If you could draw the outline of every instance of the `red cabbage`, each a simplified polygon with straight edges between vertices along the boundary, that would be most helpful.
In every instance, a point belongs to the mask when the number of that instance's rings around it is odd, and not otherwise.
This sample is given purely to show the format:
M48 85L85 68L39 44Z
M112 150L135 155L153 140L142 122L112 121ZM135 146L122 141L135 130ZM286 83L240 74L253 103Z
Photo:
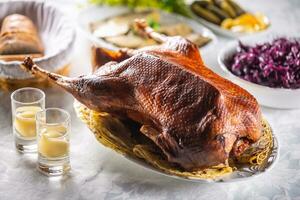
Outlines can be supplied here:
M239 44L237 51L229 61L229 65L228 69L234 74L239 77L245 80L258 84L275 88L286 88L295 89L300 88L300 43L295 39L278 38L270 42L259 44L254 46L250 46L246 45L241 42Z

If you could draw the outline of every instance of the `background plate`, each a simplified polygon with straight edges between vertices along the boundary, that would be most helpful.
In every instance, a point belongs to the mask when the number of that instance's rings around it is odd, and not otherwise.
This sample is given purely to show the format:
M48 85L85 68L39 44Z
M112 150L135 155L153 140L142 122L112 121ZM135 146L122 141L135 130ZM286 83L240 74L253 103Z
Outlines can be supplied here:
M79 12L77 21L80 29L87 37L90 41L99 46L114 50L119 48L109 43L102 39L96 37L91 33L89 25L93 22L105 19L109 17L116 16L133 11L126 7L119 7L97 6L91 6ZM211 37L212 41L199 49L203 50L207 49L212 46L218 41L214 33L202 25L193 20L174 14L168 13L161 11L159 11L163 23L167 23L182 22L187 24L193 28L194 32L199 33L204 36Z
M198 16L191 11L190 6L192 2L190 0L188 7L189 5L190 13L191 17L200 23L204 25L212 30L216 33L220 35L225 36L231 38L238 38L246 36L259 34L264 33L270 29L271 23L270 23L269 27L268 27L264 30L252 33L245 33L233 32L229 30L224 29L219 26L204 19ZM252 11L246 10L246 12L254 13ZM269 19L268 16L267 18Z

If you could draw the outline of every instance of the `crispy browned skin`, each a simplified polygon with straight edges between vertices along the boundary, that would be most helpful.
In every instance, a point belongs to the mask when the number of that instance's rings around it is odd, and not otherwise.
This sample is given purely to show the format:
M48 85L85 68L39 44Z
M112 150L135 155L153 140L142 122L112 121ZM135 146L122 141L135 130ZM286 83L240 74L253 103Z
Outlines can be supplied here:
M1 29L0 38L0 54L5 55L28 54L43 54L43 46L39 36L36 28L32 21L28 17L18 14L13 14L4 18Z
M123 50L119 52L112 52L101 49L94 49L94 63L102 66L91 75L83 76L76 78L67 78L46 72L35 65L29 60L24 61L24 66L34 74L46 76L73 94L76 99L91 109L111 113L121 118L129 118L142 124L141 132L153 141L163 152L169 161L178 164L186 170L193 170L223 163L231 156L238 156L250 144L258 140L261 135L261 115L259 107L254 97L238 86L222 78L204 66L196 45L181 37L166 37L155 33L142 22L138 22L140 29L151 37L162 42L162 45L134 51L130 50ZM113 61L105 64L109 60Z

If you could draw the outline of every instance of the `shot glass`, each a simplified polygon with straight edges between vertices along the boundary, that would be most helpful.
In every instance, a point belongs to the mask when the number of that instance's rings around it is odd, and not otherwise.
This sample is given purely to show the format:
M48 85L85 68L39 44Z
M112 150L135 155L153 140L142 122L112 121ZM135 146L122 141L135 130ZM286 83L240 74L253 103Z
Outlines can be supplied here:
M15 91L11 94L12 118L13 132L15 140L15 145L18 151L24 153L31 153L37 151L36 136L36 122L35 117L36 113L44 109L45 107L45 95L43 91L39 89L35 88L25 87L27 88L22 88Z
M58 176L63 175L70 170L69 147L70 120L70 116L68 112L62 109L56 108L48 108L42 111L41 111L36 114L37 133L38 153L38 170L44 174L48 176Z

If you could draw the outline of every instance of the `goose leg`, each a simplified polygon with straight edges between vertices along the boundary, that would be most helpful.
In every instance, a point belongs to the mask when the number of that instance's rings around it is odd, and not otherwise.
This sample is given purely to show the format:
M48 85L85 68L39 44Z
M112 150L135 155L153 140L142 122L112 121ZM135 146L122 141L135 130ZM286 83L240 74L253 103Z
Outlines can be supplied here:
M140 32L138 33L146 35L147 37L151 38L160 43L164 43L167 42L169 37L166 36L162 34L156 32L150 27L148 25L146 21L142 19L137 19L136 18L135 23L138 28Z
M130 85L118 77L100 76L92 75L80 76L76 78L71 78L52 73L46 70L42 69L35 64L30 57L27 57L20 66L34 75L46 78L50 81L61 87L70 93L80 102L85 105L89 108L96 111L110 112L113 113L115 106L118 110L120 99L127 101L124 99L128 98L128 93L124 92L129 90Z
M71 84L74 79L72 78L67 77L54 73L49 72L37 66L30 57L26 57L22 64L21 63L21 67L32 74L36 76L40 76L41 77L50 79L51 81L64 88L70 91L71 87Z
M153 39L159 43L163 43L162 48L165 48L166 50L175 51L186 57L190 58L191 60L198 61L198 63L202 65L204 63L203 62L198 49L198 46L190 41L180 36L175 36L171 37L155 32L152 28L147 25L146 21L141 19L136 19L135 22L140 32L139 33Z

